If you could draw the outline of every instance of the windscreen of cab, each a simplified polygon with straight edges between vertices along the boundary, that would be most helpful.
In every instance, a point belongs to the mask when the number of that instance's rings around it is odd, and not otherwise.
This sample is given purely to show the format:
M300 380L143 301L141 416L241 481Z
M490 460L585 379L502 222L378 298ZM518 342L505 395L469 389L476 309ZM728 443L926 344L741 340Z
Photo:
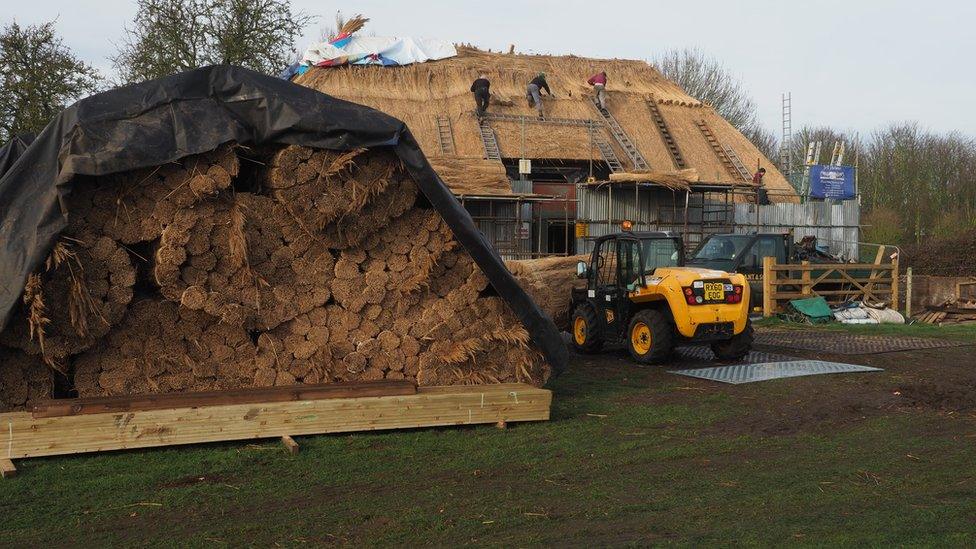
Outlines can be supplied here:
M750 243L753 237L748 235L723 235L709 237L696 251L687 264L695 266L727 271L733 270L735 264Z

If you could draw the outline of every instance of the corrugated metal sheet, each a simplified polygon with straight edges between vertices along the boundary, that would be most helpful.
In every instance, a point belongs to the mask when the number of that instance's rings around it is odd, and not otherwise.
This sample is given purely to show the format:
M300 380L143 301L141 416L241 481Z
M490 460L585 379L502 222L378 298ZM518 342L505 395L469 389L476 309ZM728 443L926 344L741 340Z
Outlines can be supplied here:
M832 253L854 258L858 257L860 207L857 201L846 201L839 203L811 202L800 204L782 203L759 206L751 204L731 204L728 219L723 219L711 228L703 226L703 208L688 209L688 233L706 233L729 230L740 233L761 232L783 232L793 229L798 239L807 235L816 235L819 244L827 246ZM577 239L577 253L586 253L592 250L592 239L618 231L622 220L632 220L635 230L668 230L678 232L685 232L685 194L658 188L641 188L639 194L631 187L597 188L580 184L577 189L577 222L588 223L589 239ZM717 217L724 218L723 202L708 202L706 208L714 210L707 219L714 223Z

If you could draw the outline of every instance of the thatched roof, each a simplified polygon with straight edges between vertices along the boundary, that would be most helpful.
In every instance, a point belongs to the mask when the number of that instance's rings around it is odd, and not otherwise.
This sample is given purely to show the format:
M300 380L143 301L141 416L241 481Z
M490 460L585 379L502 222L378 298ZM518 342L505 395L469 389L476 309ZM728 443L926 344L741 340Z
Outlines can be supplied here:
M735 151L750 174L760 165L768 170L764 181L774 200L795 200L795 192L776 167L744 136L708 106L690 96L644 61L587 59L573 56L552 56L491 53L460 46L458 57L402 67L350 66L335 68L313 68L294 81L337 97L376 108L405 121L430 159L449 153L467 157L481 157L484 152L469 85L482 72L491 80L493 113L535 117L524 96L527 82L543 71L557 99L544 98L547 118L598 120L599 116L590 99L592 92L585 80L602 69L608 73L607 106L655 173L681 175L653 119L647 100L652 100L664 118L688 168L696 170L701 183L752 186L750 182L731 174L698 127L703 122L719 142ZM503 158L602 160L584 126L544 124L492 119L490 123L495 132ZM438 116L450 120L454 151L444 151L438 132ZM601 128L604 138L611 141L630 172L634 168L607 130ZM445 181L452 186L458 181Z

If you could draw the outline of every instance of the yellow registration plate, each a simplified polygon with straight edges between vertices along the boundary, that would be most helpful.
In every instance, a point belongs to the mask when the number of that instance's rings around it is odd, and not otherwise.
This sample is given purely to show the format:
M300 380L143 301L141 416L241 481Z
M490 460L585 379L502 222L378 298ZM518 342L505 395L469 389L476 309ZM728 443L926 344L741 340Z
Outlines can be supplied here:
M725 297L724 288L724 283L704 283L704 299L707 301L724 301Z

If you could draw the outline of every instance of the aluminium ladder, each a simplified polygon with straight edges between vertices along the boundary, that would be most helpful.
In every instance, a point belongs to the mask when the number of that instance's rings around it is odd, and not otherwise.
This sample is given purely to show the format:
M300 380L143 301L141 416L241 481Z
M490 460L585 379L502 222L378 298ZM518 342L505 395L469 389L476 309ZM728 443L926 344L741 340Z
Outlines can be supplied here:
M480 133L482 141L485 158L489 160L501 161L501 157L496 135L486 119L482 119L478 123Z
M743 177L729 156L722 145L715 136L705 119L697 119L696 124L711 148L725 168L729 175L736 179Z
M601 109L595 96L590 96L591 103L604 120L611 134L619 144L631 161L635 169L639 171L648 171L650 167L642 155L637 149L630 137L626 134L613 115L607 110Z
M723 148L741 178L744 182L748 182L752 181L752 177L748 170L744 165L739 157L733 148L726 144L722 144Z
M650 111L653 120L676 167L679 169L683 169L687 168L687 164L661 112L655 99L652 97L645 97L645 101Z
M609 141L599 134L601 127L595 123L587 126L590 137L592 142L596 147L612 173L619 173L625 171L623 166Z

